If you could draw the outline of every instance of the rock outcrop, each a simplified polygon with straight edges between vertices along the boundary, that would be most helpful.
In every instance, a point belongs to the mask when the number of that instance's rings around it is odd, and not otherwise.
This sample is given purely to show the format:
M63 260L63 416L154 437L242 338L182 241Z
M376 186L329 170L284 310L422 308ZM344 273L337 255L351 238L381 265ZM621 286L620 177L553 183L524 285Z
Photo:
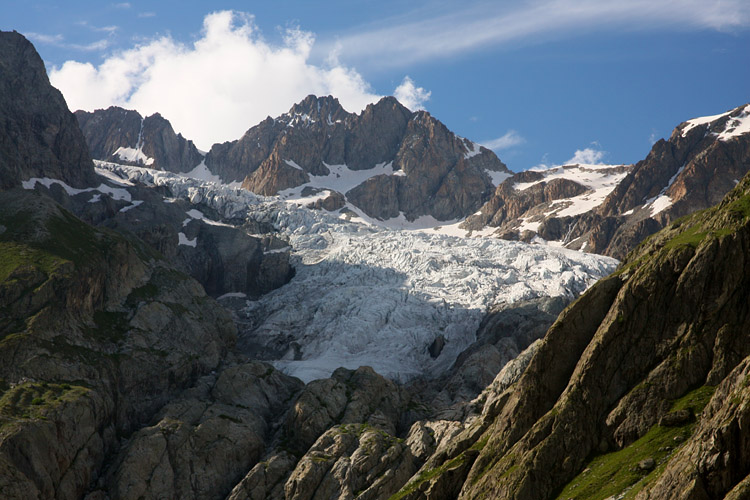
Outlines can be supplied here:
M531 170L518 173L503 181L497 188L492 196L477 213L471 215L459 226L471 234L475 231L485 231L494 227L493 234L508 240L532 241L537 237L569 247L579 220L604 200L625 176L632 166L624 165L584 165L576 164L549 168L544 170Z
M0 32L0 131L0 189L6 189L20 184L31 177L60 179L75 187L81 188L95 185L96 181L91 160L82 135L60 92L50 85L43 62L30 42L17 32Z
M190 140L185 139L181 134L175 134L170 122L157 113L144 118L136 111L111 106L111 107L90 112L79 110L75 114L90 150L91 156L96 159L177 172L190 172L203 161L203 156Z

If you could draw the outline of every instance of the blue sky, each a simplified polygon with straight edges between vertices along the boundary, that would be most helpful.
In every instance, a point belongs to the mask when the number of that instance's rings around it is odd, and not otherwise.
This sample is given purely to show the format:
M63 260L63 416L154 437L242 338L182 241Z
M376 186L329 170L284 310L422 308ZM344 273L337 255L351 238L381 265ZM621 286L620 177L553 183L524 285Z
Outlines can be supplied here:
M578 159L628 164L644 158L656 138L667 137L679 122L698 116L717 114L750 101L750 3L745 0L605 0L463 1L398 1L154 2L58 2L5 0L0 7L0 29L23 32L35 45L46 63L53 84L61 88L71 107L92 109L116 103L148 114L159 111L204 150L217 141L233 140L267 115L276 116L309 93L334 93L348 110L357 111L380 96L397 93L411 108L424 107L458 134L491 146L512 170L563 163L579 152Z

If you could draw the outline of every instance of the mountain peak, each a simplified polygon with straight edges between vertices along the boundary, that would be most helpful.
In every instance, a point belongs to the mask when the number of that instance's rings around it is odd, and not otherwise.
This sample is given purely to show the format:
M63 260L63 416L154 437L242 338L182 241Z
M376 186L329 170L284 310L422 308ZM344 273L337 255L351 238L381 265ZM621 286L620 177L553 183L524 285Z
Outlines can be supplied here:
M338 99L330 95L320 97L310 94L297 104L293 105L287 114L293 119L296 117L306 117L305 119L313 122L318 121L322 121L330 125L334 123L338 120L344 120L349 114L341 105Z

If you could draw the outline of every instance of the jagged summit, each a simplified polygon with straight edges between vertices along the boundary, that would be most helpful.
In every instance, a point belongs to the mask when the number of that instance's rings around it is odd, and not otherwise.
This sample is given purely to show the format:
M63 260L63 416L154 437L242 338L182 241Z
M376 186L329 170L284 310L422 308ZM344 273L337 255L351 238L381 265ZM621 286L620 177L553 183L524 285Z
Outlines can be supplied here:
M301 101L293 105L287 114L280 116L280 119L292 120L297 119L303 121L321 122L322 124L330 126L343 121L351 115L341 105L336 97L330 96L317 97L311 94Z
M490 195L501 178L510 175L506 167L491 151L452 133L445 125L425 111L411 112L391 95L369 105L359 114L348 113L335 97L309 95L280 116L266 119L247 130L240 139L213 145L204 160L190 142L175 134L167 121L157 114L143 119L137 113L115 108L88 113L79 111L77 116L95 157L99 159L191 174L202 178L217 178L226 183L237 182L250 191L264 195L274 195L334 211L344 210L369 220L407 222L426 217L433 221L455 221L475 212Z

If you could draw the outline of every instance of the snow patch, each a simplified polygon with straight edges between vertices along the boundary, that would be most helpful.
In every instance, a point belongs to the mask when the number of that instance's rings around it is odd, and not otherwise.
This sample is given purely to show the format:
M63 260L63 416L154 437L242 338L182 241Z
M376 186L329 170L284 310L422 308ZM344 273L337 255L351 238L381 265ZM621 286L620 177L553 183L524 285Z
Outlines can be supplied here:
M750 106L748 104L738 116L730 119L727 123L723 132L718 135L718 140L727 141L734 137L749 133L750 133Z
M731 113L731 110L721 114L696 118L686 121L686 126L682 129L681 134L682 137L686 137L687 133L694 128L698 126L708 124L713 122Z
M120 209L119 212L123 213L135 208L143 203L143 200L134 200L131 204Z
M212 220L208 218L200 211L196 209L191 209L186 212L186 214L190 218L183 221L183 227L192 219L200 220L205 223L210 225L228 227L234 227L232 225Z
M103 184L95 188L74 188L59 180L50 178L31 178L22 182L23 189L34 189L37 183L41 184L49 189L53 184L58 184L64 189L69 196L74 196L86 192L97 192L110 195L113 199L118 200L131 201L131 195L126 189L120 188L116 188Z
M498 186L507 179L513 176L513 174L508 172L501 172L489 170L485 169L485 171L491 179L492 183L496 188Z
M661 212L669 207L673 204L672 199L668 196L664 194L660 194L655 197L651 198L646 202L645 207L651 210L650 216L653 216Z
M481 146L478 144L468 140L469 139L464 139L464 143L467 147L468 151L464 155L464 159L468 159L480 154L481 152Z
M364 170L352 170L346 164L334 165L324 164L329 171L328 175L321 176L309 175L310 181L299 186L280 191L278 195L281 199L289 201L303 200L307 203L314 201L310 196L303 196L302 191L306 188L311 188L325 190L332 190L344 194L350 190L371 178L380 175L406 175L401 171L394 171L392 162L384 162L376 164L373 168Z
M205 163L205 157L196 167L189 172L182 174L183 176L192 178L208 182L217 183L222 183L221 179L218 175L214 175L208 168Z
M304 171L304 169L295 162L292 160L287 160L284 160L286 164L294 168L299 170Z
M535 221L533 222L523 218L522 222L518 228L519 235L523 233L524 231L528 231L537 232L541 225L541 221Z
M154 159L149 157L143 153L141 149L132 148L126 147L119 147L114 153L113 155L121 160L141 164L146 166L150 166L154 163Z
M183 245L187 246L196 247L197 245L197 237L192 239L192 240L187 238L187 237L184 233L180 232L178 234L178 245Z

